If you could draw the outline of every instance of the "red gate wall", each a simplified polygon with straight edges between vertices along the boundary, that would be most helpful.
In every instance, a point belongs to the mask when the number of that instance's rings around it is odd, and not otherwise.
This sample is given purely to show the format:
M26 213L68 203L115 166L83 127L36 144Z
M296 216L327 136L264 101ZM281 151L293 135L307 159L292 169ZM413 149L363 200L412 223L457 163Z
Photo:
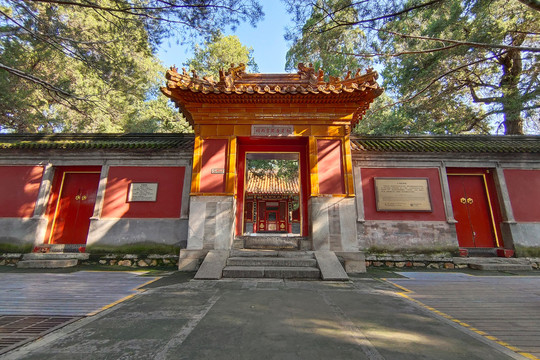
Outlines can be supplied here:
M424 168L362 168L361 170L365 217L366 220L392 220L425 221L445 221L446 219L438 169ZM374 180L375 177L411 177L428 178L429 182L429 188L431 196L432 208L432 212L376 211L376 204Z
M345 194L344 173L341 147L342 144L340 139L317 139L317 155L318 159L317 163L319 186L319 192L322 194Z
M509 195L515 220L519 222L540 222L540 170L505 169L504 172Z
M0 217L28 218L33 216L34 209L43 175L43 166L0 166Z
M181 210L183 186L185 171L185 167L118 167L110 167L108 177L101 217L104 218L179 218ZM128 202L128 195L130 183L136 182L158 183L157 198L155 202Z

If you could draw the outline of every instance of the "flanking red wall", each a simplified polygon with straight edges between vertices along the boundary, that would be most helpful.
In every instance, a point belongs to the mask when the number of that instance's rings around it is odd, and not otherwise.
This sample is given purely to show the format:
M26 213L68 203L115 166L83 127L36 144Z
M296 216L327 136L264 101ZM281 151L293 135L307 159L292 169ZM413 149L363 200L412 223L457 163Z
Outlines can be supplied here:
M226 189L225 188L227 152L228 139L203 139L202 160L202 165L200 175L200 192L205 193L225 193Z
M319 189L319 193L324 194L345 194L344 179L341 145L341 140L327 139L317 140L318 171Z
M428 221L445 221L446 219L438 169L424 168L361 168L365 220L387 220ZM376 211L376 205L374 181L374 177L409 177L428 178L429 184L432 207L432 211L428 212Z
M43 166L0 166L0 217L11 217L28 218L33 216L34 209L43 175Z
M185 173L185 167L110 167L101 218L179 218L180 216L183 186ZM139 183L143 182L150 183L158 183L157 198L155 202L128 202L128 193L131 182Z
M540 222L540 170L505 169L504 172L509 195L515 220L519 222Z

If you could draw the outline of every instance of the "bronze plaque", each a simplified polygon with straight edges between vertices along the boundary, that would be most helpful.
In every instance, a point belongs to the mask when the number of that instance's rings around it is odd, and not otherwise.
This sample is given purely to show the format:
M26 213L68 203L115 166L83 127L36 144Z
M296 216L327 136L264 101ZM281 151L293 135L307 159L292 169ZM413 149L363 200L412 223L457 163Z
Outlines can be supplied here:
M376 207L377 211L414 211L431 212L432 208L429 189L429 183L428 178L374 178L376 201Z
M130 186L128 196L128 202L155 202L157 199L157 193L158 183L131 183Z

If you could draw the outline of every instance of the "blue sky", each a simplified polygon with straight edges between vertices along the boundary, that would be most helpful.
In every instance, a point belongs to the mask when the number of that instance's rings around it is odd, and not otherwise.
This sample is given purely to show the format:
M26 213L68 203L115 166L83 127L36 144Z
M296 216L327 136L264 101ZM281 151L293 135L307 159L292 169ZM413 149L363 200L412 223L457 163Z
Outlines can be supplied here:
M261 73L285 73L285 58L288 48L288 44L284 39L285 27L290 24L291 16L286 12L285 5L277 0L262 0L263 10L265 14L264 20L259 22L255 28L246 23L240 25L235 32L227 31L225 35L237 35L243 45L253 48L255 60L259 67ZM190 47L173 44L169 44L165 41L158 52L158 56L162 61L165 67L168 68L173 65L181 67L183 62L192 56Z

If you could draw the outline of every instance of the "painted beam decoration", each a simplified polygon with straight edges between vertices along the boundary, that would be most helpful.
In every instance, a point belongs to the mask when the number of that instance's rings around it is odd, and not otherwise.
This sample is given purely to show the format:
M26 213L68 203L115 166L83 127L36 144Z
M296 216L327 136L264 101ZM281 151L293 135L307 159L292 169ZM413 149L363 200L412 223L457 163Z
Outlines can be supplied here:
M376 201L376 207L377 211L410 211L431 212L432 208L429 187L429 182L427 178L374 178Z

